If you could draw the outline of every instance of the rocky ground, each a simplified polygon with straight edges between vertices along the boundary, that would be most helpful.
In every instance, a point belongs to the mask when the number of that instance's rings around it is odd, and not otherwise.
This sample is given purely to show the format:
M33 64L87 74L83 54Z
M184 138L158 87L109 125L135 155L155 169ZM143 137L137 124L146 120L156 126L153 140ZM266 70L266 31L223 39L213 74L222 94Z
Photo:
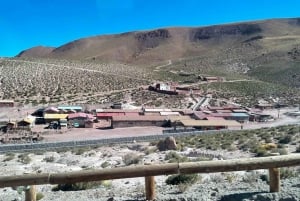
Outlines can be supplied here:
M257 171L204 174L199 175L199 179L195 184L171 185L167 185L166 182L168 175L155 177L156 185L157 200L162 201L190 201L197 200L201 201L218 200L223 201L240 200L293 201L300 200L300 178L299 169L289 169L289 178L282 180L280 193L268 193L269 186L262 175L267 175L267 171L261 170ZM129 163L126 159L136 157L139 164L148 163L167 163L166 156L171 151L164 151L160 152L148 143L131 144L103 147L92 149L87 149L61 150L58 152L39 152L27 154L4 154L0 155L0 175L18 175L32 173L51 173L71 171L91 169L97 169L117 167L122 167ZM37 186L37 191L44 196L41 200L48 201L52 200L87 201L99 200L104 201L110 200L123 201L145 200L144 183L144 178L133 178L131 179L122 179L102 182L93 189L78 191L52 191L53 185L41 185ZM217 154L221 154L225 159L229 158L250 157L250 154L237 151L223 153L203 150L196 150L187 148L177 154L193 159L205 156L209 158L214 158ZM21 188L14 188L8 187L0 189L0 201L24 200L25 197L24 192Z

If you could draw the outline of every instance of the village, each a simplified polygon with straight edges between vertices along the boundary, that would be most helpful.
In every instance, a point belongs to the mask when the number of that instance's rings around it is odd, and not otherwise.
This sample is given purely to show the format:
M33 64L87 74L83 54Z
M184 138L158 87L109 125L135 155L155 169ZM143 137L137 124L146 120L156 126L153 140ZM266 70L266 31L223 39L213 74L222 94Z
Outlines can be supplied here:
M198 95L197 102L189 108L183 109L174 108L138 107L134 106L128 107L128 104L116 103L111 103L110 107L98 108L92 107L88 108L80 105L53 105L45 107L40 107L31 113L27 113L17 119L9 119L1 122L1 143L22 143L35 142L43 140L43 135L52 131L59 131L62 135L68 131L83 128L89 129L95 131L108 130L122 128L142 128L157 127L162 128L157 132L168 133L173 133L197 131L220 130L228 129L233 130L243 129L250 122L269 122L279 118L279 112L281 107L286 107L285 105L271 104L267 102L261 102L251 108L242 106L233 102L219 101L217 106L210 93L202 97L197 90L193 90L193 87L180 86L176 86L172 83L157 83L152 86L149 86L147 90L167 94L171 96L175 96L179 94L194 95ZM0 106L3 112L7 108L15 108L14 100L0 100ZM211 77L205 78L201 77L202 80L208 82L219 82L223 80L216 77ZM266 109L275 109L279 111L277 115L271 115L263 111ZM296 112L294 116L300 115Z

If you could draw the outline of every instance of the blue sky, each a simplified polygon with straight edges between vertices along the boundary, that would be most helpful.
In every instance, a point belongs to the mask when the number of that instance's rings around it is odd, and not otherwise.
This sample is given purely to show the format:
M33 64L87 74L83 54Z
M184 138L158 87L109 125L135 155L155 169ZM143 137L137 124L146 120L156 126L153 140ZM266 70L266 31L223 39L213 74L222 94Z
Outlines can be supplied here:
M137 30L145 30L163 27L186 26L201 26L234 22L274 18L279 18L300 17L300 0L0 0L0 56L14 56L24 49L39 45L57 47L70 41L84 37L107 34L127 32Z

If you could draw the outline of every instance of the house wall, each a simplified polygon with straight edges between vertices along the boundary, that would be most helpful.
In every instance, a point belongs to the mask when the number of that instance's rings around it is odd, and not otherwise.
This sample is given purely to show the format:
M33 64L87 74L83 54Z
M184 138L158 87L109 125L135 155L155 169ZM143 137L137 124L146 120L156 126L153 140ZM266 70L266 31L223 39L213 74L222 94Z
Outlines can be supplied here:
M167 122L163 121L113 121L111 125L112 128L117 128L132 127L136 127L153 126L159 126L159 127L164 125Z
M74 118L76 119L71 119L69 120L69 124L72 125L75 123L79 124L79 128L80 127L84 128L85 126L85 119L83 118Z
M2 101L4 102L0 102L0 107L14 107L14 102L6 102Z

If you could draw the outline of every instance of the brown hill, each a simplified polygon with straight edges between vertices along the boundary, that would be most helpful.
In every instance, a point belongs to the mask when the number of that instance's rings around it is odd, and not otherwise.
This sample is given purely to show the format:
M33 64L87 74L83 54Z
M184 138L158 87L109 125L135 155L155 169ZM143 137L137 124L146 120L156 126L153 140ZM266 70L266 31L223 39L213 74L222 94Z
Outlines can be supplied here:
M18 54L17 57L46 57L56 48L51 47L37 46L38 47L34 47L23 51Z
M279 81L285 84L296 86L300 86L300 18L295 18L291 19L279 19L239 23L204 27L186 28L164 28L155 30L134 32L112 35L99 36L80 39L66 44L54 49L41 47L29 49L24 51L17 56L22 57L41 57L63 59L72 59L89 61L116 62L131 64L142 66L157 66L166 63L167 60L172 60L171 65L165 66L166 75L183 70L188 72L212 74L225 76L233 73L237 73L258 78L262 80L275 82Z
M80 39L61 46L54 49L50 48L38 47L23 51L17 56L22 57L44 57L70 59L112 61L116 61L128 63L132 63L149 64L154 62L203 55L211 56L220 50L236 47L240 47L246 43L255 43L259 41L258 47L268 49L270 45L274 45L274 49L279 42L283 42L293 37L300 36L300 19L280 19L276 20L272 20L231 24L204 27L190 28L170 28L147 31L133 32L114 35L99 36ZM275 37L283 37L281 38L273 38Z

